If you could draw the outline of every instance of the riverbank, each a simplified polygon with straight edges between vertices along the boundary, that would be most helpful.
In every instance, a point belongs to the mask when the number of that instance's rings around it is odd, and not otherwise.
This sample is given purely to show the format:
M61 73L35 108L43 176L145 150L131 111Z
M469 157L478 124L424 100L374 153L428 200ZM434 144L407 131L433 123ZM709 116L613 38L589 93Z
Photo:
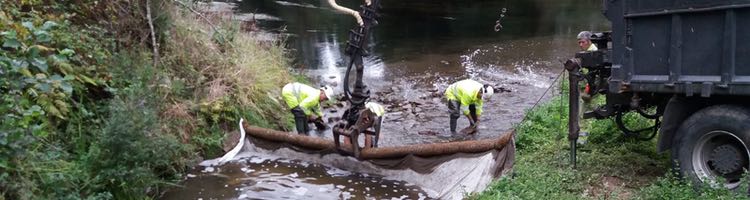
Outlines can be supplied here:
M289 61L283 41L263 39L243 32L243 24L214 15L196 13L202 8L191 1L135 1L119 0L106 2L90 1L71 3L48 3L40 1L2 1L0 12L0 80L0 114L0 176L0 199L142 199L155 198L182 177L186 169L206 157L215 157L223 153L222 144L225 134L236 129L235 123L242 117L253 125L288 131L292 117L287 113L277 113L284 108L277 98L278 88L295 79L288 71Z
M581 129L589 132L586 144L578 145L577 168L571 169L569 158L569 146L567 138L567 94L557 97L529 112L526 120L517 126L517 150L513 173L496 181L482 193L470 195L468 199L748 199L742 192L734 193L725 189L702 188L696 192L691 184L680 179L670 171L669 153L660 154L656 152L656 138L648 141L642 141L623 136L612 120L584 120ZM648 124L644 119L633 115L626 115L625 121L628 126L635 127Z

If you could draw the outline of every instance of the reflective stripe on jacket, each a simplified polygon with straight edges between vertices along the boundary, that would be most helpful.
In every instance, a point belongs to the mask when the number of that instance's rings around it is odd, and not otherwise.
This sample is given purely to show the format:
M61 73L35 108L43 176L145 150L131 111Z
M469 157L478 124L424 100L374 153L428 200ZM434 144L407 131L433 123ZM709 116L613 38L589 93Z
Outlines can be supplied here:
M445 92L445 98L450 101L458 101L461 105L461 109L465 115L469 115L469 105L475 105L476 109L476 114L481 116L483 103L482 99L477 96L483 86L483 84L473 80L467 79L465 80L459 81L449 86L448 87Z
M292 109L298 106L304 111L305 115L309 116L313 113L319 116L323 115L319 105L320 101L320 90L301 83L296 82L294 83L290 83L284 86L282 90L282 97L290 109Z

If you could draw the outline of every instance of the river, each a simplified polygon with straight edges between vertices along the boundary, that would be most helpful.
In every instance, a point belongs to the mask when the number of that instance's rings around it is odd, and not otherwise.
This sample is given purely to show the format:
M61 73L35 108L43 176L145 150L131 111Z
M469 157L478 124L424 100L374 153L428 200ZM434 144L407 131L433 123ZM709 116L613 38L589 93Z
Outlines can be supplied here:
M387 110L381 135L380 146L390 146L499 137L522 120L526 109L530 109L549 87L555 87L553 80L562 70L561 62L571 57L578 49L575 37L580 30L608 31L608 23L601 15L601 0L382 0L381 16L372 36L371 55L365 59L365 83L371 91L373 101L386 105ZM296 199L303 198L326 199L361 199L367 197L413 199L425 198L425 192L413 183L386 179L377 175L348 172L328 166L301 161L257 155L241 159L233 164L208 169L199 167L188 176L184 188L170 191L163 199L240 199L245 198L266 199ZM219 4L229 7L237 20L255 20L263 31L255 34L282 36L294 60L292 68L308 77L315 83L335 86L341 91L343 76L348 59L344 52L349 30L354 26L355 20L347 15L334 13L323 0L241 0ZM451 82L469 78L501 88L485 105L479 132L474 135L451 134L448 130L447 108L441 100L443 91ZM344 108L325 109L327 118L340 117ZM360 1L338 1L343 6L356 8ZM323 137L332 137L329 130L314 134ZM469 125L463 117L459 122L459 129ZM498 20L501 28L496 29Z

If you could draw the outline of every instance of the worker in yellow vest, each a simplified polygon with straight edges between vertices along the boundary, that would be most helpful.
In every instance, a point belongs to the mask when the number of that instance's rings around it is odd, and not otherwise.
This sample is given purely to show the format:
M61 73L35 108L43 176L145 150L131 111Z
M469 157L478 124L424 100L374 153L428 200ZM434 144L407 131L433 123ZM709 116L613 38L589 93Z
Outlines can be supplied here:
M450 132L455 133L457 124L457 120L460 116L460 111L468 118L470 123L469 127L461 131L462 133L469 134L476 132L482 111L483 101L490 98L490 96L494 94L494 90L491 86L469 79L464 80L452 84L447 88L444 94L448 105L450 116Z
M584 87L580 88L579 97L579 119L583 121L583 115L585 111L592 110L593 103L591 102L593 94L597 91L591 91L591 87L587 81L584 81ZM581 31L577 36L578 44L581 51L585 51L590 52L598 51L598 47L594 44L593 44L591 40L594 34L589 31ZM585 144L588 133L584 131L580 131L579 135L578 144ZM585 68L580 69L585 73L589 71ZM599 82L598 77L595 81Z
M320 107L320 102L327 100L333 96L333 89L327 85L320 88L316 88L297 82L286 84L282 89L282 97L294 116L296 129L299 134L307 134L309 131L308 123L315 123L318 130L325 130L327 127L323 119L323 114Z
M594 44L593 44L591 40L594 34L588 31L581 31L577 36L578 42L579 48L580 46L581 51L585 51L590 52L598 51L598 47ZM582 89L581 87L580 97L583 106L581 106L578 108L589 110L593 109L590 108L591 104L592 95L596 93L596 91L591 91L591 88L588 82L584 82ZM588 73L588 70L586 68L582 68L582 73ZM580 113L582 117L583 111L583 109L579 113ZM600 80L598 79L593 81L599 82Z
M594 34L588 31L582 31L577 35L578 43L579 46L582 51L597 51L598 47L594 44L593 44L591 40L593 35Z

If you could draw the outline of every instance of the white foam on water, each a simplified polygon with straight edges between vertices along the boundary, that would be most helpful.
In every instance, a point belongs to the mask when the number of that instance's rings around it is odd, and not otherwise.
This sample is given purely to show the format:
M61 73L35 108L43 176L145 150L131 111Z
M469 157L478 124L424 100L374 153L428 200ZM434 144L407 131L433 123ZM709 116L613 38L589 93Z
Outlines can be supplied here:
M244 13L246 14L241 14L232 16L233 19L241 21L250 21L254 20L271 21L282 21L282 19L278 17L266 14L258 13Z
M302 4L296 3L285 1L275 1L275 3L286 6L292 6L308 8L319 8L311 4Z
M304 196L308 191L308 189L304 187L299 187L292 190L292 191L295 195L300 196Z

